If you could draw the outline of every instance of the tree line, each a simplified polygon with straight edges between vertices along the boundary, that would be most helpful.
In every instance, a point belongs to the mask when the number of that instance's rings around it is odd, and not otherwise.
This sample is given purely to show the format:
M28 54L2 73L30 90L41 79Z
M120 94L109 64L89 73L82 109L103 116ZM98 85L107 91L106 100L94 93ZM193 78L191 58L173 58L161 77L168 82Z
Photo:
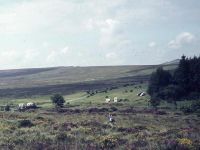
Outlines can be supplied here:
M171 71L164 70L161 66L154 72L152 74L150 78L149 84L147 92L151 96L151 100L150 101L153 106L155 106L159 105L160 101L164 100L168 102L176 104L176 101L187 100L191 100L200 99L200 56L198 57L194 56L193 58L189 58L183 55L181 58L177 68L175 70Z

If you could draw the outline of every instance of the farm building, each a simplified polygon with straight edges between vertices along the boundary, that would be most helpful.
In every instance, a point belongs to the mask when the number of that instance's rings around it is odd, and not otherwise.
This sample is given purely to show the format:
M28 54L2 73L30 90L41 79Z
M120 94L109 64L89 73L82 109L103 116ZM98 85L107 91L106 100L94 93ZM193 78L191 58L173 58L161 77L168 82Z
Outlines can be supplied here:
M118 98L116 97L114 97L114 103L117 103L118 102Z

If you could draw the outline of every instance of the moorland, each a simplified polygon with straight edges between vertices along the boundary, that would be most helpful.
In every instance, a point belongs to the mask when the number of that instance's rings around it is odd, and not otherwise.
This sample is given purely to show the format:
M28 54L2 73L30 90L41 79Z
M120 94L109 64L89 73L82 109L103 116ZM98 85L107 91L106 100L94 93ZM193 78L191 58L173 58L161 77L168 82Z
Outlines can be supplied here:
M151 106L149 101L150 97L147 93L148 81L151 73L161 66L166 69L172 71L177 67L177 63L167 63L167 64L144 66L124 66L92 67L66 67L44 68L31 69L5 70L0 71L0 103L1 107L0 116L0 149L34 149L77 149L75 150L86 149L90 150L99 149L138 149L140 150L149 149L153 150L158 149L200 149L200 115L197 113L189 113L181 111L182 106L190 105L192 101L182 101L178 102L176 107L171 103L164 101L155 109ZM59 109L55 108L51 101L51 96L56 93L63 95L65 102L63 107ZM37 105L37 109L28 109L21 111L17 110L20 103L27 103L32 101ZM110 122L108 117L111 113L116 122ZM145 92L145 96L137 96L141 92ZM9 111L4 110L4 106L9 106ZM114 103L113 98L117 97L118 101ZM108 103L104 100L108 99L112 100Z

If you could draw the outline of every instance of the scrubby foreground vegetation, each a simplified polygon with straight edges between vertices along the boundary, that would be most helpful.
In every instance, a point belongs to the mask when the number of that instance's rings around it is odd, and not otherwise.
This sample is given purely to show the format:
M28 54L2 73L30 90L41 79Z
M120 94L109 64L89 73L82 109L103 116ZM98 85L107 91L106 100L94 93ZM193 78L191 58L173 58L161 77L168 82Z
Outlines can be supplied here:
M0 149L28 149L32 150L39 149L74 149L78 150L83 149L87 149L91 150L98 149L177 149L183 150L190 149L200 149L200 122L199 115L195 113L189 114L185 114L181 111L179 109L185 102L178 102L177 106L177 110L170 104L163 101L156 111L148 104L149 96L147 95L141 97L136 95L139 93L146 90L147 86L146 84L139 84L137 85L132 85L101 91L90 91L77 93L70 95L64 96L65 101L65 105L59 109L55 109L55 106L50 99L50 96L27 99L8 100L10 101L11 111L5 112L0 112ZM20 103L34 101L39 108L26 110L23 113L13 109ZM105 103L105 98L109 98L112 100L114 96L118 96L118 102ZM115 122L109 123L108 114L112 114ZM1 103L5 103L6 100L2 100Z

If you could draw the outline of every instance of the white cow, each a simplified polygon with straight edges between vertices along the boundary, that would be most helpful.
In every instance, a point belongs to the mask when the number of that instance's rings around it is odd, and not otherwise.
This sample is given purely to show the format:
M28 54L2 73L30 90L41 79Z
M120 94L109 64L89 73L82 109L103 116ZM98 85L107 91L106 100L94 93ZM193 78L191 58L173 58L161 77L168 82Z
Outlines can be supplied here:
M110 98L106 98L105 102L108 103L112 100Z
M118 102L118 98L116 97L114 97L114 103L117 103Z
M139 97L144 96L147 94L145 92L141 92L137 94L137 96L141 96Z
M30 102L26 104L26 107L29 108L36 108L36 104L32 102Z
M20 103L18 106L19 111L20 110L24 110L26 107L27 106L23 103Z
M143 92L139 95L141 96L145 96L146 95L145 92Z

